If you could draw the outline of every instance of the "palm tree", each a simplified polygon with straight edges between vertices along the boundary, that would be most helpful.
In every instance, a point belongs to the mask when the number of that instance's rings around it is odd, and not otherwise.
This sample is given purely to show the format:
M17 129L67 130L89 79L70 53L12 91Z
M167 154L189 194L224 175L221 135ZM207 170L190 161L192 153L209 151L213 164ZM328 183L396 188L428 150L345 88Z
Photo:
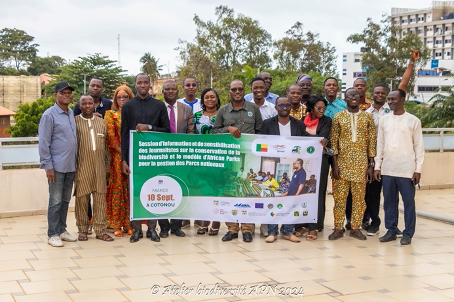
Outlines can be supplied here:
M162 66L164 65L158 65L158 63L159 59L157 59L148 52L147 51L140 59L140 63L142 63L143 64L141 68L142 72L148 74L152 82L152 83L156 82L160 75L160 71L162 71Z

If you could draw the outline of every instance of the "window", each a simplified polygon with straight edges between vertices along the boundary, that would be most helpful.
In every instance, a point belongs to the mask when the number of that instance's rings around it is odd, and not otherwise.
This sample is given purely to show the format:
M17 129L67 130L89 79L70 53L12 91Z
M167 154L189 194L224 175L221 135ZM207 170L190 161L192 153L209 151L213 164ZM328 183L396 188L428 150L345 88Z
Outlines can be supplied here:
M5 119L3 116L0 120L0 124L5 124Z
M450 56L451 55L449 51L445 53L447 55L445 56ZM443 73L444 73L444 72L443 71Z
M440 52L436 52L435 55L435 57L441 57L442 55L442 53Z
M434 43L433 42L432 40L429 40L425 43L430 44Z
M344 72L348 71L346 70L348 69L343 69Z
M427 31L432 31L433 29L434 28L431 27L427 28Z
M343 58L346 58L347 56L348 55L343 55Z
M410 18L410 22L415 22L415 19L414 18Z
M433 70L419 70L418 72L418 76L437 76L439 75L437 71Z
M445 39L445 43L451 43L451 39Z
M403 23L407 23L407 20L403 19L402 22Z
M418 92L432 92L436 91L439 87L440 86L418 86ZM448 86L441 86L444 87L450 87Z
M420 17L419 16L418 21L424 21L424 17Z
M344 76L348 74L346 73L345 71L343 74Z
M355 63L360 62L360 59L355 59L354 61Z
M343 86L347 85L345 84L347 83L342 83Z
M436 46L438 44L442 44L442 41L440 40L436 40L435 42Z
M452 29L448 27L445 27L445 31L448 31Z
M366 73L364 72L354 72L353 75L354 78L362 78L366 76Z
M344 57L343 62L347 62L347 59L345 58Z

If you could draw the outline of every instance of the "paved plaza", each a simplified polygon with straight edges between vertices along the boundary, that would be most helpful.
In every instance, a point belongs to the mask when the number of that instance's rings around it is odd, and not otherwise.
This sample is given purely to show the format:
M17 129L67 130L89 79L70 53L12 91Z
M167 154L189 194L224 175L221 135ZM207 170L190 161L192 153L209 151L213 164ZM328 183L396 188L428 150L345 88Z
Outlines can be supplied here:
M0 219L0 301L77 301L141 301L235 301L246 300L271 302L292 299L318 302L355 301L454 301L454 225L418 217L415 237L410 246L400 246L399 242L380 243L377 236L361 241L346 236L334 242L327 239L333 227L332 205L333 200L331 194L327 199L327 215L325 229L316 241L295 243L283 240L280 236L275 243L267 244L257 229L253 243L243 243L241 239L226 243L220 242L227 229L223 224L219 236L197 235L194 226L185 229L186 237L178 238L173 235L157 244L145 238L134 244L129 243L129 235L111 242L102 242L91 235L88 242L65 243L64 248L54 248L48 245L46 234L47 226L46 217L42 215ZM417 190L417 210L454 217L454 189L440 190ZM68 214L69 231L75 235L76 231L74 212ZM279 296L280 291L289 293L293 290L304 296ZM403 213L398 226L403 229ZM385 229L382 223L380 234L384 235ZM186 290L178 292L183 283ZM222 291L208 291L216 287ZM151 291L159 291L155 296ZM201 291L204 286L206 295Z

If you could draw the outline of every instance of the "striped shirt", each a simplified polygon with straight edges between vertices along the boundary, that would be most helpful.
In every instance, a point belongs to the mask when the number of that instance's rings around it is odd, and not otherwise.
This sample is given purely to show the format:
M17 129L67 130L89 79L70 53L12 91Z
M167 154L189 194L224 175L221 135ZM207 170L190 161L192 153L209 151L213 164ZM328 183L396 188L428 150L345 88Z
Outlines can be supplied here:
M106 173L110 171L110 153L106 146L107 128L104 120L96 116L90 119L83 118L81 115L75 117L77 133L78 148L77 161L77 168L75 176L75 188L74 195L78 197L89 194L93 192L106 193Z

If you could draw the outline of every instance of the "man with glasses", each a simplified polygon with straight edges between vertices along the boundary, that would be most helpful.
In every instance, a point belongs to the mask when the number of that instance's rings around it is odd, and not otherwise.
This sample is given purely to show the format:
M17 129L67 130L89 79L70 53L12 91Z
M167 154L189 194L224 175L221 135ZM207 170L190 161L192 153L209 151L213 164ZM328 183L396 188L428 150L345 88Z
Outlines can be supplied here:
M360 240L367 240L366 236L360 231L363 216L366 205L364 200L367 179L370 183L373 178L373 173L374 159L376 148L376 141L374 120L371 115L360 110L360 96L358 91L354 88L348 88L345 93L345 98L347 105L347 110L344 110L335 115L332 123L331 136L331 147L333 151L332 163L334 208L335 231L329 236L329 240L335 240L343 237L343 227L347 195L348 195L350 190L352 194L352 216L350 236Z
M77 145L76 126L73 111L67 106L72 102L74 89L67 82L63 81L56 84L54 89L55 93L56 103L44 112L40 120L38 131L39 137L39 151L41 168L45 170L48 181L49 189L49 203L47 216L48 220L48 244L54 247L63 247L62 241L69 241L73 242L78 240L66 230L66 222L68 209L72 191L76 167Z
M240 138L242 133L257 134L261 134L262 124L263 122L259 108L252 102L245 101L244 96L244 85L242 81L238 80L235 80L230 83L229 94L231 101L219 109L212 131L213 134L225 133L229 133L236 138ZM228 232L222 239L222 241L230 241L235 238L238 238L239 227L238 223L227 222ZM249 223L242 223L241 228L244 242L252 242L252 234L253 224Z
M291 108L291 103L287 97L278 97L276 101L275 107L277 111L277 116L268 119L263 122L262 134L269 135L294 136L304 136L303 124L289 115ZM304 169L302 169L302 164L296 159L294 166L295 170L287 192L283 195L297 195L302 194L306 177ZM283 239L293 242L300 242L300 240L292 233L294 226L293 224L283 224L281 230L283 234ZM267 236L265 241L268 243L272 243L277 239L278 231L278 224L269 224L267 227Z
M274 105L276 100L279 96L270 92L269 91L272 85L272 76L267 72L261 72L256 76L262 78L265 82L265 100L273 104ZM246 101L252 101L254 97L253 93L252 93L245 95L245 97L244 97Z
M196 98L197 86L196 80L193 78L189 77L184 79L183 84L183 89L185 97L176 101L181 102L191 107L193 113L196 113L202 110L201 105L200 99Z

